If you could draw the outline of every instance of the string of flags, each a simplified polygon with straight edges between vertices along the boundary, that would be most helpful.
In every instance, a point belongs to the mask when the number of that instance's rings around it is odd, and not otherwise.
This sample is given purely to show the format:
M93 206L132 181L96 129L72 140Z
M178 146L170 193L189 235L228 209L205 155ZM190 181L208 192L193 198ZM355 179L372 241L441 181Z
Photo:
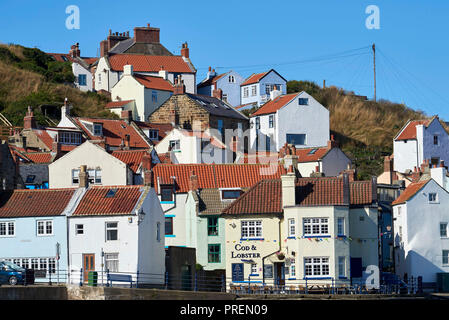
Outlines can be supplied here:
M319 238L321 237L290 237L285 239L284 238L284 242L287 242L287 240L292 239L299 239L297 240L303 239L307 239L311 242L322 242L324 241L329 242L330 237ZM352 241L356 240L359 242L366 242L370 240L373 241L379 240L376 238L357 238L353 239L352 237L348 237L344 236L345 237L339 236L335 236L335 239L344 241L347 240ZM234 243L238 242L241 243L245 241L250 241L271 242L277 242L277 240L253 239L255 240L250 239L246 239L244 240L235 240L231 241L229 240L225 242L230 243Z

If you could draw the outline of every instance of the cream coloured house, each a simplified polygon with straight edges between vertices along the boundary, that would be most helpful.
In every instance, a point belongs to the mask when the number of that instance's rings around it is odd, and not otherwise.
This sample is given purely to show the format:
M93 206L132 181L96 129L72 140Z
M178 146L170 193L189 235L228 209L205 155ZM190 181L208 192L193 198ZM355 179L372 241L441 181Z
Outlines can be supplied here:
M149 115L168 99L173 94L173 85L167 78L167 74L163 71L156 75L148 75L134 74L133 65L125 65L123 74L121 78L111 89L111 97L113 101L109 104L106 107L116 114L121 115L121 111L128 110L132 111L133 120L147 121Z

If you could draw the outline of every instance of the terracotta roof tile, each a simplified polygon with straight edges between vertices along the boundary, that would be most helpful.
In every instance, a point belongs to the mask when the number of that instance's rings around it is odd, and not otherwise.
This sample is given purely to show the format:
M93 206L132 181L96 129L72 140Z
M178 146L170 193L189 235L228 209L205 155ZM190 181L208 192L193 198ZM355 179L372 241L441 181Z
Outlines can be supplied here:
M252 114L251 113L251 117L268 114L274 113L287 104L292 100L298 95L298 93L294 93L292 94L282 95L274 99L269 101L260 107L257 111Z
M141 186L103 186L101 187L90 187L86 192L79 203L73 214L74 216L99 215L114 215L133 214L132 210L134 209L145 189ZM116 190L114 195L109 197L107 196L109 191L114 189Z
M106 104L105 108L116 108L121 107L135 100L124 100L122 101L116 101L110 102Z
M145 154L149 154L147 150L115 150L110 154L113 156L125 163L126 163L131 170L135 173L136 173L140 166L142 162L142 159Z
M4 191L0 193L0 218L25 217L41 217L61 215L71 199L76 189L70 189L54 189L22 190Z
M26 154L26 157L32 161L34 163L51 163L52 161L52 154L49 152L31 152Z
M267 72L260 73L256 74L253 74L246 79L241 85L242 86L243 86L259 82L261 78L263 78L267 73L268 75L269 71Z
M395 201L393 201L392 205L395 205L404 203L410 199L426 185L430 180L423 180L425 181L420 181L411 183L400 195Z
M322 177L320 178L303 178L297 179L296 186L296 204L302 206L346 205L344 197L344 187L343 178L333 177Z
M397 136L395 140L405 140L416 139L416 126L422 124L427 127L430 123L432 119L428 119L426 120L415 120L409 121L405 127L401 132L398 137Z
M352 181L354 182L350 182L350 204L353 205L367 205L372 204L375 199L373 199L373 184L369 181Z
M116 54L109 57L109 63L112 70L117 71L123 71L123 66L128 64L133 65L134 72L159 72L162 66L164 70L173 73L195 73L185 61L184 61L182 56L153 56L149 55L127 54Z
M153 76L148 76L144 75L134 74L134 78L141 84L146 88L165 91L173 92L174 88L172 84L168 81L162 78L163 77Z

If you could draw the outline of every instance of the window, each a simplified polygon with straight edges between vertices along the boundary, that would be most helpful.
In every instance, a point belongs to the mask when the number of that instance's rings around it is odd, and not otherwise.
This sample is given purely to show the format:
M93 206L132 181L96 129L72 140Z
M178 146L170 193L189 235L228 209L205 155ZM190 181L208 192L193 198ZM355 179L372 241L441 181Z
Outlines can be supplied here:
M235 77L233 75L229 75L228 79L229 83L235 83Z
M328 219L326 218L304 218L303 221L303 230L304 236L324 235L328 235Z
M24 183L28 184L32 184L34 181L36 176L34 175L27 175L26 182Z
M79 184L79 174L80 170L78 169L73 169L72 172L72 184Z
M156 231L156 239L159 243L161 239L160 226L160 222L157 222L156 229L157 233Z
M222 99L223 101L227 101L228 96L226 95L228 94L222 94Z
M170 185L166 185L168 186L161 186L161 201L165 201L172 202L173 200L173 187Z
M94 135L95 136L102 136L102 124L94 124L93 126L94 132L93 131Z
M13 221L8 221L6 222L0 222L0 237L11 237L15 236L15 222Z
M338 276L341 277L346 277L346 260L344 256L340 256L339 258L338 256Z
M433 136L433 141L434 145L438 145L438 136L436 135Z
M255 122L256 120L256 129L260 129L260 117L256 117Z
M248 87L244 87L243 90L243 97L246 98L249 96L249 89Z
M86 80L86 74L82 74L78 75L78 84L81 86L86 86L87 81Z
M222 200L236 199L239 198L242 193L243 193L242 190L222 190Z
M398 216L400 216L401 215L402 207L398 207Z
M80 133L72 132L59 132L58 135L58 141L62 143L63 144L72 144L77 145L81 144L81 135Z
M170 141L169 142L169 151L180 150L180 140L172 140Z
M304 145L306 140L306 135L304 134L287 134L286 136L286 140L288 144L299 145Z
M101 169L88 169L88 180L90 184L101 184Z
M208 236L218 236L218 217L208 217Z
M262 221L258 220L259 221L242 221L241 224L241 238L247 238L258 237L258 238L262 237Z
M45 236L52 235L53 233L53 221L51 220L38 220L37 223L37 235L41 236Z
M100 85L101 83L101 73L99 73L98 76L98 81Z
M152 140L157 140L159 138L159 134L158 130L152 129L150 130L149 131L149 138Z
M429 201L429 203L434 203L438 201L437 198L437 193L429 193L428 197Z
M447 229L448 223L440 223L440 237L445 238L447 237Z
M298 98L298 105L308 105L308 98Z
M251 94L252 96L256 96L257 92L257 86L255 85L254 84L251 88Z
M116 222L106 222L106 241L111 241L118 240L118 223Z
M337 220L337 234L338 236L345 235L345 229L344 227L345 221L344 217L338 217Z
M304 264L305 276L325 276L329 275L329 258L327 257L313 257L309 258L304 258Z
M291 259L290 262L290 275L291 277L295 277L296 275L296 263L295 259Z
M269 135L266 135L266 151L270 151L271 147L270 146L271 139Z
M42 259L39 259L39 269L42 270L47 270L48 268L48 260L44 258L40 258Z
M157 101L157 91L152 91L152 102L156 103Z
M282 86L279 84L266 84L265 87L265 92L267 95L271 94L269 93L275 89L275 86L277 90L282 91L281 88Z
M442 261L443 265L448 265L449 263L449 250L443 250L442 253Z
M165 235L173 235L173 217L165 217Z
M288 233L289 237L295 237L296 233L296 226L295 219L291 218L292 219L288 219Z
M110 271L108 272L118 272L119 270L118 265L119 267L118 253L105 253L105 269L108 270Z
M84 234L84 225L82 224L78 224L76 225L75 226L75 234L77 235Z
M273 128L274 126L274 115L269 115L269 128Z
M111 190L110 188L105 196L105 198L110 198L114 197L118 189L116 188L112 188Z
M256 263L252 263L251 266L251 274L257 274L257 265Z
M220 244L209 244L208 247L208 262L211 263L218 263L221 261L220 256Z

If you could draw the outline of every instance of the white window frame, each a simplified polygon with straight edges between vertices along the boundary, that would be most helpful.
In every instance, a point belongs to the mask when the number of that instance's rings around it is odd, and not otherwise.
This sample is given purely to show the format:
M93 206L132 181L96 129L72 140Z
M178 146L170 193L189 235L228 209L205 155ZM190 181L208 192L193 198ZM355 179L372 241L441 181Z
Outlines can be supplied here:
M329 277L330 273L329 257L304 257L304 277Z
M337 217L337 235L340 236L344 236L345 234L345 218L343 217Z
M83 235L84 233L84 224L75 224L75 235ZM81 228L78 227L82 226L81 227ZM83 232L80 232L81 231Z
M256 96L257 94L257 85L252 85L251 88L251 96Z
M243 239L262 238L263 233L262 224L262 220L245 220L241 221L241 238Z
M438 193L434 192L432 192L428 194L428 202L431 203L438 203Z
M105 253L104 259L105 263L105 270L107 270L109 269L109 272L119 272L119 253L115 253L117 252L113 253ZM112 263L113 268L109 268L110 264Z
M243 97L246 98L249 96L249 87L244 87L243 90Z
M72 169L72 176L71 174L72 185L78 185L79 183L79 176L80 170L78 169Z
M15 222L14 220L11 220L7 221L1 221L0 224L0 230L3 229L2 227L4 224L4 227L5 234L0 234L0 237L3 238L11 237L15 237L15 231L16 229ZM12 229L12 234L10 234L11 230ZM11 227L12 225L12 228Z
M106 221L105 224L105 240L106 242L113 241L118 241L119 239L119 230L118 221ZM108 231L113 231L116 230L117 232L117 239L108 239ZM109 224L114 224L115 222L116 226L117 227L111 227L107 225Z
M289 218L288 221L288 236L291 237L295 237L296 235L296 220L293 218Z
M442 265L445 266L449 266L449 250L442 250Z
M341 278L346 278L346 257L344 256L339 256L338 259L338 277Z
M296 263L295 259L290 259L290 276L291 278L296 277Z
M180 140L178 139L176 140L170 140L169 143L169 147L171 150L172 151L176 151L180 150Z
M258 272L257 267L257 263L252 263L251 266L251 274L257 274Z
M446 222L440 222L440 237L443 238L448 238L448 223ZM442 227L444 224L445 228L444 226L445 235L442 235L443 228Z
M89 182L89 184L102 184L102 174L101 176L102 171L101 168L97 168L93 169L89 169L87 170ZM91 175L92 172L92 177Z
M307 218L303 218L303 235L306 236L329 236L329 218L321 217L305 217ZM323 231L327 231L328 232L323 232Z
M39 219L37 220L36 221L36 232L37 236L52 236L54 235L54 231L53 220L43 219ZM41 234L39 231L40 223L43 223L43 231ZM51 233L48 232L48 228L49 224L51 228Z
M269 128L274 128L274 114L270 115L269 116L268 118Z

